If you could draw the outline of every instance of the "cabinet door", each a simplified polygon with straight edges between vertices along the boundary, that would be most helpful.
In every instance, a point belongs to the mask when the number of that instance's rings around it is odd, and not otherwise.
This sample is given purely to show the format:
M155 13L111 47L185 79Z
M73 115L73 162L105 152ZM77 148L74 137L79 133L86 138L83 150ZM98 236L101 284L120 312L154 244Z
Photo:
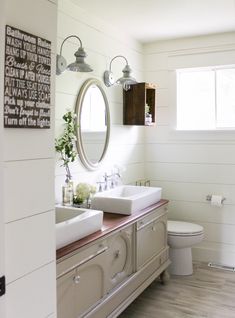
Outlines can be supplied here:
M167 217L164 215L155 221L149 222L142 227L141 226L137 232L137 244L136 248L137 248L136 252L137 258L137 269L138 269L162 251L167 245Z
M77 268L57 279L57 304L58 318L77 318L81 316L86 311L96 304L104 296L105 290L104 270L106 262L106 252L92 258L92 256L86 260L79 266Z
M133 246L132 248L133 240L133 230L132 226L126 229L119 232L111 237L110 236L109 242L108 261L107 261L109 280L109 289L113 288L121 282L133 272Z

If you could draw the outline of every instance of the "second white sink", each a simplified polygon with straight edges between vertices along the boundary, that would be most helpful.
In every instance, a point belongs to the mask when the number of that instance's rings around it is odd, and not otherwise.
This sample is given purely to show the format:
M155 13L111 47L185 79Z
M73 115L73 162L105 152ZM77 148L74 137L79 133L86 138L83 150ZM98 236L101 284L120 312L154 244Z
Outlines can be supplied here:
M96 194L92 200L92 208L101 210L107 212L129 215L136 211L141 210L161 200L161 193L162 189L157 187L146 187L140 186L122 185L110 190L102 192Z
M55 208L56 214L56 248L58 249L68 244L80 239L101 229L103 222L103 211L92 210L88 209L70 207L62 206L58 206Z

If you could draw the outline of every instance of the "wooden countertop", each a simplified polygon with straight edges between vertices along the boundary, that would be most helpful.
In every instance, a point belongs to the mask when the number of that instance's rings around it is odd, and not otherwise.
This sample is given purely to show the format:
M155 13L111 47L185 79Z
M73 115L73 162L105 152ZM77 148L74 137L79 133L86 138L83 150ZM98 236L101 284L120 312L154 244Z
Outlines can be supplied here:
M158 202L140 211L136 212L131 215L126 215L110 213L104 213L103 221L103 225L101 230L94 233L85 237L84 238L69 244L61 248L56 251L56 258L57 260L92 242L122 227L132 223L141 217L142 217L154 210L168 203L168 200L163 199Z

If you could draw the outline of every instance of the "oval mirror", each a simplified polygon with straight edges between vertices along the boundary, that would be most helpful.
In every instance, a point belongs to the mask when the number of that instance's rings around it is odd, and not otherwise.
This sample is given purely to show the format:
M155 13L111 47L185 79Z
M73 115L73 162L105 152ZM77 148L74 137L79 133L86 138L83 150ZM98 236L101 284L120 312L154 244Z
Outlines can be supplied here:
M78 95L75 111L76 111L78 123L77 136L77 147L79 156L81 161L86 168L90 170L95 170L103 160L107 150L110 132L110 117L108 101L101 82L96 79L88 79L83 85Z

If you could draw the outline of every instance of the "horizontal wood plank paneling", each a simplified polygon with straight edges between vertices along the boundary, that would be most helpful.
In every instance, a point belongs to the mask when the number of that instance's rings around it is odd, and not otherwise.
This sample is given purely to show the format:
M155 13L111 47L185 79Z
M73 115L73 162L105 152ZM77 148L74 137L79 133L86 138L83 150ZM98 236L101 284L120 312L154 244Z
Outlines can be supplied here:
M156 92L156 105L157 109L159 107L165 107L169 106L169 92L167 88L158 88L158 87L157 85Z
M164 41L144 45L146 71L144 80L153 82L159 87L157 109L159 113L159 125L146 130L146 145L145 149L146 177L151 180L151 185L163 187L163 197L170 200L169 209L169 217L178 220L195 222L204 226L205 230L205 241L198 246L194 247L194 256L197 260L216 261L235 265L235 235L235 179L235 131L176 131L174 126L176 121L176 84L173 79L176 68L180 68L235 64L235 32L231 33L183 39ZM206 200L206 195L219 194L226 198L222 208L212 206Z
M56 44L57 30L57 11L56 0L49 1L45 0L11 0L4 1L6 10L1 18L1 59L0 68L5 67L3 62L5 23L24 31L51 41L51 81L50 92L51 122L50 129L1 129L1 166L3 171L0 188L1 198L1 213L4 220L4 253L0 252L0 258L5 267L3 272L6 276L6 296L2 297L6 304L6 313L0 313L1 317L13 318L17 317L32 318L45 318L52 314L56 315L55 244L54 195L54 142L55 78L55 69L57 48ZM3 93L1 87L0 91L1 99ZM2 225L1 227L1 245L2 243ZM2 121L2 110L0 116Z
M160 144L155 143L153 144L146 144L146 161L153 162L193 163L198 163L221 164L235 164L235 156L232 155L235 147L235 144L226 145L222 143L212 144L196 144L184 143L172 144L174 143Z
M161 70L161 69L157 71L145 72L146 81L151 83L155 83L156 84L158 88L163 89L163 88L165 89L169 87L169 74L168 70Z
M51 314L56 312L56 306L55 299L54 295L56 294L56 283L55 262L54 262L42 267L36 271L34 271L28 275L21 278L12 283L7 285L7 290L8 296L6 300L6 307L7 317L10 318L22 317L27 318L39 318L46 317Z
M200 224L204 227L205 231L205 240L208 241L219 243L230 244L234 244L235 240L235 225L233 224L205 223L201 221L200 220Z
M124 33L114 26L106 23L105 21L96 16L91 12L88 13L88 11L81 8L71 1L65 2L62 0L58 0L59 4L59 10L62 14L69 15L70 19L78 22L85 26L85 27L94 31L94 36L97 36L97 33L100 33L100 35L104 35L107 41L101 44L107 50L116 50L116 48L120 46L126 50L129 49L134 52L142 54L142 46L139 42L128 35L128 32ZM67 28L68 24L63 27L63 23L59 24L58 32L60 35L63 30L67 31L66 26ZM92 35L89 39L92 46L96 47L98 43L94 43L94 39ZM109 45L106 44L108 40Z
M54 209L54 199L52 191L54 187L54 159L47 159L43 160L35 160L23 161L9 162L5 164L5 170L4 175L5 179L4 206L7 212L5 215L5 223L9 222Z
M110 144L105 158L105 162L108 163L106 164L111 163L111 167L113 164L113 158L115 158L115 163L118 165L128 165L138 163L143 163L144 159L144 145L142 144L131 144L127 145L123 144L117 146L116 144ZM78 158L76 161L71 164L70 165L70 170L72 174L77 173L83 172L84 170L80 165L80 163ZM56 163L56 167L55 174L58 175L64 175L65 171L63 166L61 166L62 161L57 161Z
M234 251L226 247L229 246L225 244L221 244L216 247L215 248L214 242L205 242L208 244L204 247L203 243L198 246L194 246L192 250L192 254L193 258L195 261L199 261L202 259L206 262L210 262L214 263L218 265L222 265L234 267L235 261L235 255Z
M7 1L6 10L7 24L17 27L25 31L35 35L40 36L52 42L52 52L56 53L56 44L55 40L56 36L56 25L57 13L56 6L52 3L48 1L40 0L41 1L35 0L22 0L21 2L13 0L14 1ZM28 14L22 11L26 6ZM45 23L40 23L42 16ZM37 15L32 14L33 12L37 12Z
M76 95L72 94L65 93L61 92L57 92L56 97L55 117L56 120L62 120L62 118L66 111L69 109L73 110L74 109L77 97Z
M83 10L71 2L65 4L62 0L59 1L58 22L58 37L57 50L58 50L64 38L70 34L74 34L74 30L79 30L79 36L88 55L86 60L95 70L91 73L81 73L65 72L56 78L56 124L55 128L56 132L56 137L60 135L63 129L63 122L61 119L68 105L71 109L75 106L76 98L82 85L87 78L94 77L103 82L103 74L105 70L109 68L110 61L116 55L124 55L128 60L133 71L133 76L139 81L143 81L143 56L140 45L135 41L129 40L127 35L120 34L118 30L114 33L112 26L109 26L91 14L86 13L86 18L84 18ZM114 165L118 164L121 168L122 177L123 181L128 183L133 182L137 179L144 177L144 127L128 126L123 126L123 96L122 87L118 85L108 88L102 83L108 99L110 109L111 127L109 146L104 160L100 166L99 170L90 172L83 168L79 160L70 165L74 183L85 182L96 184L96 182L102 180L105 172L111 172ZM56 182L55 189L57 202L61 202L61 187L65 179L65 172L63 167L59 167L60 162L56 162ZM65 43L63 53L68 61L74 59L73 55L77 45L77 39L71 39ZM116 59L112 65L112 69L115 78L120 78L124 63L123 59Z
M39 214L35 216L22 219L17 221L6 224L6 271L7 283L9 283L53 261L54 257L53 251L55 246L55 231L51 231L55 224L55 213L54 210L46 213Z
M156 162L154 163L149 163L147 166L147 178L151 178L153 180L171 181L186 182L196 182L207 183L228 184L235 185L235 165L223 165L207 164L175 163L160 163Z
M157 107L156 110L156 125L158 126L162 126L162 125L164 126L169 125L169 108L167 107Z
M197 222L204 222L220 224L235 225L235 214L233 205L226 205L219 207L212 206L208 203L202 203L186 201L174 201L170 200L170 207L169 218L182 220L186 221Z
M159 186L163 188L163 196L170 200L179 201L186 201L198 203L207 203L206 198L207 195L216 194L222 195L225 199L224 204L225 206L230 205L235 205L235 195L234 197L235 189L234 185L215 184L205 183L206 184L200 183L180 182L174 181L172 182L156 180L157 181L152 181L151 186Z
M226 49L223 51L202 52L198 52L192 53L189 55L185 54L181 54L173 56L170 56L168 62L169 60L168 68L171 69L181 68L200 67L215 66L219 65L234 64L234 54L235 50L230 48L229 47L226 52Z

